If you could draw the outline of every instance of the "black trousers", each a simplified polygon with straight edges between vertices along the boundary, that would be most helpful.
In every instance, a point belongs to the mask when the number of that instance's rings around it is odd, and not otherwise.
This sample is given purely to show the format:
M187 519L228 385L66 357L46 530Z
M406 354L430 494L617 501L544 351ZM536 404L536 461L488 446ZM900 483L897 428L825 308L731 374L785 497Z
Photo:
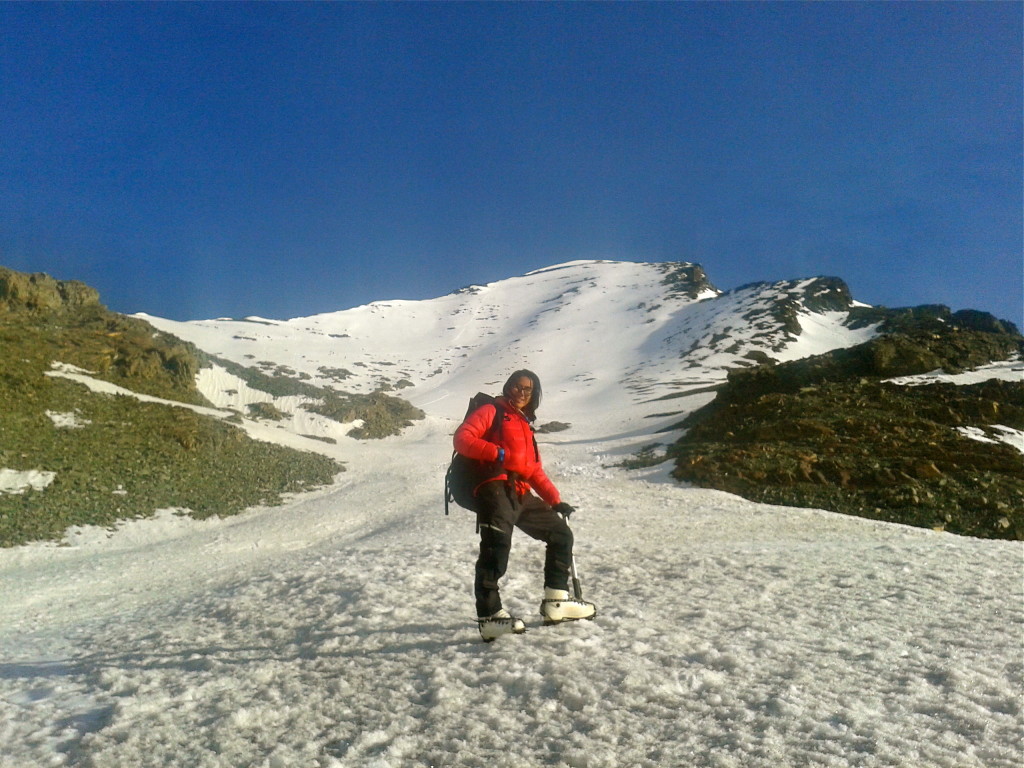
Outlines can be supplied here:
M573 534L564 519L545 502L532 493L517 498L509 492L503 481L494 481L483 485L478 494L478 517L480 532L480 549L476 567L475 590L477 615L482 617L491 615L502 608L498 585L507 568L511 546L513 529L517 527L529 536L546 544L544 586L567 591L573 547Z

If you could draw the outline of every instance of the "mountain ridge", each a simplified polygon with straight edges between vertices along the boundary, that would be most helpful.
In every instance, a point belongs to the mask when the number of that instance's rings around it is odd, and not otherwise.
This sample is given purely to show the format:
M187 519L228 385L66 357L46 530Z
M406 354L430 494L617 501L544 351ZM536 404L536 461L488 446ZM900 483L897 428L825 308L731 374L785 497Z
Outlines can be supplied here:
M862 418L848 404L864 397L859 381L869 377L901 425L908 409L929 412L916 405L932 396L925 390L882 386L883 378L921 374L943 367L953 372L1012 357L1024 348L1015 325L985 313L933 305L890 309L858 303L842 278L827 276L752 282L728 291L718 290L700 265L687 262L658 264L577 260L437 298L460 324L455 346L466 361L439 367L402 393L434 415L457 419L470 392L501 383L493 371L518 367L495 352L489 340L503 325L518 346L506 357L545 373L546 390L557 396L558 419L573 426L557 439L589 440L628 467L670 461L677 479L774 503L815 507L986 537L1024 538L1023 495L1013 472L1014 453L993 426L996 420L960 406L962 388L934 396L955 406L956 418L900 426L897 439L864 428L859 434L863 454L818 449L836 437L826 411L836 409L854 423ZM766 371L780 377L803 361L837 358L875 358L874 368L861 363L831 369L836 387L817 399L798 390L815 384L806 380L790 395L786 413L808 415L801 410L825 410L790 446L764 436L793 434L792 427L748 404L748 417L765 423L757 450L739 450L714 439L715 421L695 430L693 420L708 414L715 398L750 390L740 399L755 402L766 394L750 388ZM999 396L1006 427L1019 436L1024 429L1016 413L1021 377L977 397ZM590 327L614 363L599 370L587 336ZM516 297L533 308L528 323L500 306ZM983 478L963 455L1002 469ZM328 315L358 337L361 329L342 312ZM379 313L416 306L404 302L382 304ZM952 444L938 454L927 446L941 437ZM998 438L989 444L964 440L967 433ZM566 360L576 354L586 361L575 369ZM877 410L865 409L866 418L884 419ZM879 463L873 452L885 457L885 468L863 465ZM788 456L793 449L820 462ZM520 354L536 338L535 354ZM612 318L602 324L594 311ZM557 321L575 314L578 322ZM773 473L772 460L785 469Z
M756 364L764 356L787 359L870 338L871 329L843 329L841 316L802 310L802 302L827 291L848 297L848 290L834 279L819 278L756 284L724 293L713 287L700 266L687 262L663 264L579 260L423 301L380 301L347 310L282 321L217 319L182 323L141 315L152 323L243 365L270 353L287 359L288 366L317 380L324 360L343 359L351 375L346 383L361 392L392 384L412 362L387 350L408 345L413 337L427 366L416 387L433 392L435 375L488 381L487 368L506 370L510 357L549 371L564 365L573 371L562 375L566 387L593 377L587 367L595 358L585 347L597 337L616 344L616 357L626 361L627 375L613 375L614 383L642 389L645 399L678 391L679 358L687 359L685 368L711 368L713 378L723 381L728 369ZM284 350L298 339L313 351L305 357ZM247 341L259 350L248 353L232 341ZM524 342L525 335L544 337L544 344ZM808 330L799 325L800 318L814 321ZM742 325L752 326L748 335L738 335ZM575 347L562 338L571 330ZM379 329L389 323L395 328L390 334ZM585 364L574 364L572 357L585 358ZM462 366L460 358L473 357Z
M468 396L481 389L497 390L509 371L525 366L541 372L550 415L569 428L545 440L587 442L597 456L625 458L642 453L645 462L667 460L672 450L678 463L684 450L670 442L685 427L684 419L707 408L739 372L781 370L792 363L862 346L884 336L923 334L914 349L926 347L926 335L962 325L985 338L1019 339L1014 326L984 313L931 307L890 310L857 303L840 277L814 277L772 282L755 282L724 292L715 287L701 265L688 262L652 263L595 260L568 262L481 286L470 286L424 301L380 301L345 310L282 321L257 317L179 322L144 315L118 316L195 355L194 396L225 413L257 437L343 462L358 449L357 438L397 435L413 420L424 417L454 424L461 417ZM13 307L38 311L23 300L26 284L61 291L41 275L0 281L0 307L9 326ZM972 360L979 363L1022 347L1018 341L991 347ZM736 491L722 470L722 481L705 472L700 483ZM914 368L892 367L892 375L922 373L919 360ZM391 420L398 419L382 429L368 426L367 418ZM89 312L99 312L98 296L84 304ZM74 359L61 359L58 347L51 362L82 364ZM351 406L359 401L370 408L362 414ZM991 426L964 423L964 429Z

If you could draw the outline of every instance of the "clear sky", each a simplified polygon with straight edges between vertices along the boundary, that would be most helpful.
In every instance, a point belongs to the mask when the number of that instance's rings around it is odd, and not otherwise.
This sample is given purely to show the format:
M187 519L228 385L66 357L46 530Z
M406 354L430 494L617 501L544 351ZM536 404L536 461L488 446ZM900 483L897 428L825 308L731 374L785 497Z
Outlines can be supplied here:
M89 282L112 309L183 319L254 315L284 319L389 299L422 299L576 258L698 261L723 290L753 281L835 274L848 282L858 300L892 307L932 302L983 310L1022 323L1022 26L1021 2L659 3L445 3L0 3L0 265Z

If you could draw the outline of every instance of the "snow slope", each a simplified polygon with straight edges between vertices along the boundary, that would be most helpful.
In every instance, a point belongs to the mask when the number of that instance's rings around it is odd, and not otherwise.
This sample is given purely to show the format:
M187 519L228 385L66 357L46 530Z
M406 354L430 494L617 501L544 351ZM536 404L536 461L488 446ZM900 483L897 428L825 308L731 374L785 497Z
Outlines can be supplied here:
M405 391L429 416L401 436L380 441L310 441L348 464L335 486L230 519L195 521L169 512L115 531L73 530L63 543L0 550L0 767L59 766L305 767L396 766L925 766L999 768L1021 765L1024 685L1022 545L970 539L826 513L754 504L724 493L677 486L657 467L639 475L609 466L675 416L644 417L706 401L701 394L650 403L655 392L679 394L716 380L717 369L678 372L679 333L714 304L679 301L651 324L642 351L617 338L615 323L659 295L643 266L574 265L403 308L396 303L283 323L188 323L193 342L228 359L273 361L315 374L320 367L351 367L362 386L396 368L416 385ZM579 510L573 518L583 588L601 611L596 621L553 628L538 625L543 548L517 536L504 592L507 605L528 619L529 633L482 645L472 622L473 522L465 512L441 513L440 479L466 398L478 389L493 389L519 364L538 370L546 386L541 418L574 422L570 431L540 436L549 473ZM550 301L551 312L538 316L520 308L557 294L555 275L607 287L584 311L580 293ZM222 375L213 375L208 394L242 398ZM465 358L445 350L460 329ZM589 328L589 344L568 337L574 325ZM284 440L285 429L266 427L263 438ZM826 317L826 340L842 334Z
M728 368L751 363L745 355L757 349L781 360L821 353L871 338L872 328L853 331L841 325L846 316L838 312L800 314L805 333L793 338L766 315L775 303L812 281L752 286L723 295L706 288L694 298L671 290L664 265L588 260L559 265L484 286L475 286L432 300L379 302L343 311L283 321L255 318L182 323L143 315L152 325L192 342L209 353L246 365L269 361L310 377L311 383L333 385L348 391L363 392L404 381L415 385L399 394L431 414L461 417L469 396L481 388L498 389L512 370L523 367L539 372L548 397L558 400L559 420L576 420L587 438L602 438L622 432L635 432L638 420L652 432L677 420L656 415L666 409L659 398L673 397L676 412L692 410L712 397L704 392L696 402L684 394L723 381ZM207 393L216 404L224 402L217 393Z

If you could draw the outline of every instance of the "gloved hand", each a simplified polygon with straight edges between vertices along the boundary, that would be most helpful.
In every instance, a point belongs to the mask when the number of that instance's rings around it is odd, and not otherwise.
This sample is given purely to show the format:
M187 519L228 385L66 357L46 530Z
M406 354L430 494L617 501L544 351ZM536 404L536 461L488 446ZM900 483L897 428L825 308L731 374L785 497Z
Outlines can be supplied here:
M565 502L560 502L553 507L555 511L567 518L575 511L575 508Z

